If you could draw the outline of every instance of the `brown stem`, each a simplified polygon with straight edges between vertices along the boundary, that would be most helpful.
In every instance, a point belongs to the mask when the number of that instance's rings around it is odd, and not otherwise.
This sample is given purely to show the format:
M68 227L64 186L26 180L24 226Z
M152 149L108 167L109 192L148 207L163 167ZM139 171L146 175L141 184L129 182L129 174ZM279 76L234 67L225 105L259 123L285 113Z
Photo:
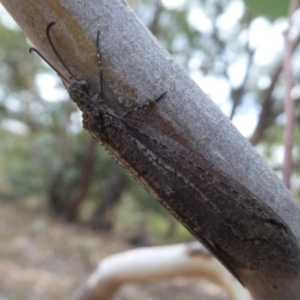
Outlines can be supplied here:
M262 98L262 108L260 113L258 122L252 136L249 140L252 145L256 145L263 138L265 130L266 130L281 112L283 112L283 108L279 113L278 109L274 109L275 100L272 96L274 89L276 86L279 77L282 71L283 65L281 61L273 71L271 78L271 84L265 92ZM293 54L300 43L300 34L293 43L292 48L292 52Z
M285 113L286 121L284 129L284 148L285 146L284 160L282 172L283 172L283 180L287 187L290 188L290 181L292 170L292 157L293 141L294 125L295 121L294 110L294 103L291 97L291 90L293 86L293 81L291 67L292 44L289 35L292 22L291 18L298 5L298 0L290 0L289 23L289 27L284 32L285 47L283 67L284 72L285 84Z
M67 206L65 216L68 221L73 222L77 220L78 214L79 206L84 200L91 182L95 162L96 144L97 144L95 140L91 138L85 155L84 163L82 173L82 178L77 188L73 192L70 198L68 208Z
M113 225L113 216L114 218L113 212L115 207L118 202L123 191L124 185L124 181L122 177L121 170L120 166L114 161L113 161L105 182L104 188L100 195L101 201L95 210L91 219L91 226L95 229L108 231L112 229Z
M248 57L247 68L243 81L240 86L236 88L232 88L231 92L231 96L233 104L230 115L230 120L232 120L235 114L236 110L241 103L242 102L242 98L245 92L245 87L249 76L251 65L252 67L253 58L255 51L255 49L252 49L248 48L247 51Z
M162 8L161 0L156 0L155 4L155 10L153 16L153 18L151 22L148 27L150 31L151 31L153 35L157 35L158 31L158 22L161 14Z

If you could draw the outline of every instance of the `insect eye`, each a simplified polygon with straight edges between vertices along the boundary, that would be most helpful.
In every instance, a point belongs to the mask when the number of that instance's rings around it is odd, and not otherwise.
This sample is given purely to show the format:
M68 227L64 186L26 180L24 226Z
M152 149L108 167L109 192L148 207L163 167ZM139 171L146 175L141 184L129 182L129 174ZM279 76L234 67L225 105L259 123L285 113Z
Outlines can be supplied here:
M88 92L90 88L90 86L89 82L85 80L82 80L78 82L78 83L80 87L83 91Z

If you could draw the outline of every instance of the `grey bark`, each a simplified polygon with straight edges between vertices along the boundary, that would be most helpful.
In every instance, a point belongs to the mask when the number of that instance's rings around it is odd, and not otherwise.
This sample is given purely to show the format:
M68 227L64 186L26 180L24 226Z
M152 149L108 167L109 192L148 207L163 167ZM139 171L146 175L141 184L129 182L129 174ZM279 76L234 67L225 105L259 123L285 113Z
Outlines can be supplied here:
M282 182L265 162L231 124L229 120L189 77L186 73L158 43L136 17L126 4L119 0L97 0L83 1L61 0L46 1L2 0L3 4L35 46L47 57L52 64L68 77L65 70L58 61L45 37L45 28L52 20L57 22L52 31L53 39L63 59L78 78L85 78L90 82L93 95L97 92L99 84L95 50L95 37L100 29L101 50L105 80L108 92L110 109L119 116L132 105L156 98L167 90L167 96L151 108L147 108L148 114L145 120L145 127L138 128L135 132L142 140L148 140L141 133L145 133L149 127L153 128L150 133L157 141L158 137L157 131L166 136L165 132L178 142L183 149L189 149L192 159L197 156L204 159L209 172L220 173L225 182L250 195L255 195L254 210L249 212L261 221L263 226L251 224L256 240L252 240L247 235L226 245L235 251L233 257L225 255L226 249L216 249L216 240L226 242L226 236L221 236L226 223L218 224L215 219L216 211L211 211L205 216L206 220L204 224L196 213L202 209L203 200L195 197L198 181L193 174L189 177L187 167L178 165L179 157L175 163L170 162L173 172L165 166L157 167L149 162L146 166L155 179L156 183L144 177L138 178L138 173L133 165L125 163L127 157L122 157L121 150L114 146L106 145L114 157L118 158L143 184L153 194L199 239L207 245L214 253L248 288L255 299L300 299L300 255L299 251L300 231L300 208ZM183 209L176 206L176 202L169 202L163 199L163 195L172 197L173 192L179 194L179 190L164 191L162 186L164 174L174 177L175 187L182 184ZM246 204L241 201L239 206L234 202L227 202L232 225L235 218L247 219L248 213L241 215L240 207ZM273 243L277 238L284 254L286 248L291 248L291 256L268 256L267 252L272 250ZM260 234L263 238L271 227L270 246L264 238L265 244L259 252L255 245ZM197 222L208 229L207 236L214 232L214 240L204 240ZM235 222L229 229L239 237L243 229ZM168 161L167 155L176 151L172 149L164 156L164 162ZM272 216L267 223L262 216L267 214ZM188 219L184 212L184 208L190 209ZM228 217L221 214L222 223ZM285 228L281 220L285 221L289 229ZM150 147L154 142L144 141ZM262 268L256 266L255 258L259 264ZM214 186L214 181L206 191ZM162 152L163 146L157 146ZM194 196L184 198L186 194ZM249 247L250 255L246 255ZM140 154L143 160L147 159ZM183 182L182 177L188 182Z

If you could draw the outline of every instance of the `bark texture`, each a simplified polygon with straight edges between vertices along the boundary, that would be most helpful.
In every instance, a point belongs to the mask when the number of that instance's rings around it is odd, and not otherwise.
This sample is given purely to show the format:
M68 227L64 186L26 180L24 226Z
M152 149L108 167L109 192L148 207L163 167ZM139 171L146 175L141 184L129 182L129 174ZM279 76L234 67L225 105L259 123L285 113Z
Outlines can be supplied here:
M53 41L66 64L79 79L84 78L90 82L92 96L100 89L95 48L95 40L99 29L103 68L105 78L106 104L111 112L120 116L133 105L145 103L148 99L155 99L167 90L167 95L159 102L143 111L141 117L136 120L130 118L118 120L117 125L97 133L97 121L90 113L86 125L89 130L144 186L227 266L247 287L255 299L300 299L300 253L299 249L300 233L300 208L283 184L252 147L238 132L229 120L189 77L186 73L158 43L122 0L104 0L76 1L68 0L40 1L2 0L3 4L33 43L58 70L70 77L58 61L46 38L45 29L52 20L57 22L52 31ZM98 118L103 117L104 110L100 108Z

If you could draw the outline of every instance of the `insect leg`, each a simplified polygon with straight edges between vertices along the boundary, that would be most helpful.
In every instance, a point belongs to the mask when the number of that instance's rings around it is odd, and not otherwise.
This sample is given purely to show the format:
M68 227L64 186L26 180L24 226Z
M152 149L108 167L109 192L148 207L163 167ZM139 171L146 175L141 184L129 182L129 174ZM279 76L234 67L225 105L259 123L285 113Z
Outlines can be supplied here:
M104 100L104 83L103 72L102 61L100 47L99 41L100 31L98 31L96 43L96 47L97 61L98 65L99 79L99 90L98 99L101 100L99 101Z
M138 105L132 108L125 113L123 114L121 118L123 118L129 115L130 114L135 112L139 110L142 110L149 105L157 102L163 98L165 96L167 92L164 92L163 94L158 97L158 98L154 100L150 100L144 103L145 104Z

